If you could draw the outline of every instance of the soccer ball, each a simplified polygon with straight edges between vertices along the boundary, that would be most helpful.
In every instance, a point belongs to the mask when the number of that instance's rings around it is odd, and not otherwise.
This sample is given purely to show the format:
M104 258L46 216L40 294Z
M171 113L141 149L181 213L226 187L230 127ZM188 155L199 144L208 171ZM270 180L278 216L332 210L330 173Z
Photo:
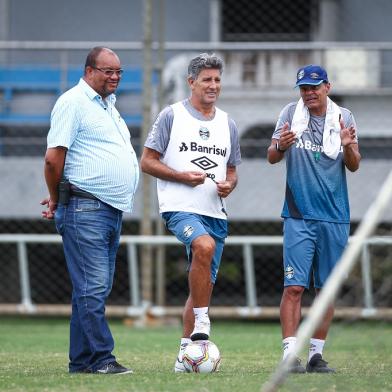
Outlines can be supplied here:
M219 350L217 346L212 342L208 340L200 340L189 343L186 347L183 356L183 364L185 368L188 373L192 372L199 373L210 373L218 371L219 369L221 359Z

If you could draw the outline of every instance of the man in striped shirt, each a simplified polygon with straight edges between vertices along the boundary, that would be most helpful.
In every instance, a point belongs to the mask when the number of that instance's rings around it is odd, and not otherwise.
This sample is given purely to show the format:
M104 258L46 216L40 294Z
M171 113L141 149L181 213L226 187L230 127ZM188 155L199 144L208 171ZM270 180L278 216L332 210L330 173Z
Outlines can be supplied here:
M139 170L136 155L131 143L129 130L115 107L115 92L121 79L122 72L120 60L112 50L102 47L96 47L91 50L86 59L84 74L77 85L58 98L51 115L51 124L47 139L44 174L50 196L40 203L48 207L42 214L44 218L55 220L56 228L62 237L65 257L73 288L72 297L72 313L70 327L69 373L81 373L125 374L133 371L120 365L113 354L114 342L105 314L105 303L112 287L116 255L119 245L123 212L131 212L139 177Z

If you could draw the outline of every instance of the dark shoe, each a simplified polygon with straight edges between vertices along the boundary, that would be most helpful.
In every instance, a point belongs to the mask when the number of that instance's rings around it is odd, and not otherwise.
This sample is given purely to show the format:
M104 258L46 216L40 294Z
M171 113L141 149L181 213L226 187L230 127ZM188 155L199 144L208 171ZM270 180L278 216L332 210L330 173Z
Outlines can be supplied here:
M288 373L298 374L302 374L306 373L306 372L305 368L301 365L301 361L297 356L294 361L288 370L290 372Z
M301 361L298 357L296 357L294 362L291 366L289 370L290 373L295 373L300 374L307 373L303 365L302 367Z
M318 353L313 355L308 363L307 362L306 371L309 373L335 373L335 369L331 368L330 368L326 365L329 363L322 359L322 355Z
M91 369L87 369L88 368L84 369L81 369L77 370L69 371L70 374L74 374L87 373L92 373Z
M125 374L134 373L131 369L124 367L117 362L113 361L103 366L95 371L95 373L104 374Z

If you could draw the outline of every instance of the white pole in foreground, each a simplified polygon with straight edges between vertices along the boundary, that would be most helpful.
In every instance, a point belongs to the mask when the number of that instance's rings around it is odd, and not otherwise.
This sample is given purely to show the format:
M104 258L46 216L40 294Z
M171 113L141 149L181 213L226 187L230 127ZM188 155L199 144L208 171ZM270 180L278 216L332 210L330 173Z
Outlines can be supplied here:
M347 275L351 270L354 265L361 250L364 240L372 233L389 202L392 196L392 170L391 170L380 191L376 199L368 209L349 245L344 252L339 262L334 269L329 277L320 293L316 298L309 312L307 317L301 324L298 330L297 337L297 342L292 356L287 361L281 362L271 377L262 387L262 392L273 392L277 391L278 386L282 384L288 375L288 371L293 362L295 357L299 354L318 326L328 307L334 300L336 295Z

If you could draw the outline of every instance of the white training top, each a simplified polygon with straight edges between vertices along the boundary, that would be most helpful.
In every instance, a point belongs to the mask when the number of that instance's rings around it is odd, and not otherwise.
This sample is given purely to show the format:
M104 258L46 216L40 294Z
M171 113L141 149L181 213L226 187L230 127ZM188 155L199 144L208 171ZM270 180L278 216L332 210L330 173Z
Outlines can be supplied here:
M160 212L179 211L191 212L221 219L226 219L226 215L222 210L222 202L218 195L216 181L226 180L227 163L231 152L230 132L227 113L217 108L213 120L203 121L192 116L181 102L171 105L174 113L174 118L169 141L165 154L160 158L163 163L177 171L195 171L206 172L207 177L204 183L195 187L176 182L165 181L160 179L157 180L157 186Z

